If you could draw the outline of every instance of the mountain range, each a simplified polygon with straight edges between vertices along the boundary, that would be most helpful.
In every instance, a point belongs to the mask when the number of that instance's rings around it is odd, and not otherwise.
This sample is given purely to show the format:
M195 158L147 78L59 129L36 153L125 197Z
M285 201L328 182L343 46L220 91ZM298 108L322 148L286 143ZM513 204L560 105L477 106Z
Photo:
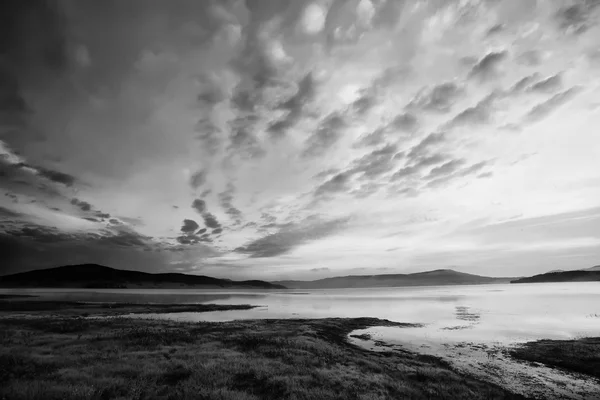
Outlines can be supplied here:
M600 281L600 265L586 269L563 271L565 270L556 270L541 274L536 275L529 277L521 278L511 281L511 283L533 283L556 282L575 282L596 281Z
M81 264L31 271L4 276L0 276L0 287L51 287L56 288L60 287L67 288L240 288L263 289L286 289L283 286L259 280L236 281L205 276L176 273L150 273L126 270L121 270L95 264Z
M296 289L366 288L375 287L395 287L420 286L457 285L507 283L516 278L498 278L482 276L459 272L449 269L439 269L435 270L417 273L403 274L359 275L335 277L309 281L289 280L272 282L273 283Z

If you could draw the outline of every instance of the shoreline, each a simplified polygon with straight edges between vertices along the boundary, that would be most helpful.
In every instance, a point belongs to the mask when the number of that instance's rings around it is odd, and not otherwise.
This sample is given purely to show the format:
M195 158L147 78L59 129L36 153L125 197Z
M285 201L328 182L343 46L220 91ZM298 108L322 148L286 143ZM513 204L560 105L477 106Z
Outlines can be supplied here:
M415 353L374 353L351 344L346 337L353 331L374 326L391 326L407 330L416 325L372 318L274 319L195 323L164 320L150 320L126 316L112 310L112 318L89 318L59 310L33 312L34 318L3 314L0 324L0 398L21 399L43 398L78 399L114 398L131 399L145 398L152 399L209 398L228 400L288 399L387 399L408 397L414 399L525 399L496 385L458 372L438 358Z
M418 339L403 337L402 331L387 327L372 327L366 329L354 331L349 335L349 340L356 345L370 351L416 352L438 357L447 362L458 371L495 384L522 395L533 398L559 398L583 400L600 398L600 362L586 370L586 364L600 355L600 339L584 338L575 341L563 340L551 340L531 341L511 344L495 343L480 343L469 341L450 341L445 343L430 339ZM556 361L556 348L566 348L568 343L578 343L582 346L589 341L589 346L577 354L562 353L562 363ZM589 355L587 360L580 355L585 351ZM553 364L548 362L554 354L555 359ZM596 374L583 374L582 369ZM567 368L556 368L557 364L562 366Z
M600 383L592 377L551 368L538 362L553 351L550 344L561 345L560 340L525 343L519 361L517 355L518 348L471 343L417 345L408 341L390 342L376 333L386 329L399 331L423 326L373 318L266 319L219 322L187 322L159 319L143 319L135 314L246 310L257 306L243 305L98 303L16 298L0 298L0 361L9 367L0 370L0 386L8 384L7 389L0 390L0 397L28 399L34 397L31 387L37 387L40 395L69 386L76 392L63 391L59 398L95 398L101 389L111 397L136 398L128 392L129 382L113 375L105 363L123 359L133 362L138 357L140 373L128 371L139 380L142 374L147 388L160 398L159 393L166 393L164 374L181 374L182 393L203 388L195 371L199 366L190 360L202 359L230 378L211 394L224 399L293 398L348 398L385 399L410 394L417 398L438 398L459 399L496 398L500 399L551 398L590 399L591 394L600 393ZM233 358L254 372L251 379L230 362L221 365L221 356ZM327 370L327 378L314 376L308 369L297 370L297 362L305 367L309 365ZM75 366L85 361L96 372L73 377ZM353 394L367 380L371 386L359 398ZM48 376L30 373L26 365L33 365L34 370L51 371ZM263 367L275 361L281 364L266 374ZM300 389L306 396L295 397L299 381L307 383ZM119 349L107 359L100 350ZM268 387L257 390L253 382L258 380ZM595 351L600 351L600 340L592 340ZM215 395L224 391L235 392L231 397ZM145 376L143 370L153 369L152 377ZM270 374L277 377L279 384L271 382ZM312 392L315 383L323 392ZM337 388L335 392L326 391L332 385ZM272 389L279 397L269 397ZM343 392L347 397L335 397ZM108 382L108 387L97 389ZM315 366L311 360L320 360Z

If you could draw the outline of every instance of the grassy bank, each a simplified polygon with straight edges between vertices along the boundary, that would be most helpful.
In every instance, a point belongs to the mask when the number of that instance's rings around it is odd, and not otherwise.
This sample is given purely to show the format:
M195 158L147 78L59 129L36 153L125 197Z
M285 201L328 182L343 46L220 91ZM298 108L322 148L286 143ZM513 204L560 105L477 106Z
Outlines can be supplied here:
M433 357L407 353L372 353L353 346L346 341L346 335L353 330L376 325L402 325L370 318L348 319L239 321L224 323L184 323L123 318L89 319L77 317L5 318L0 320L0 399L210 399L233 400L262 399L510 399L520 398L494 385L457 374L444 363Z
M548 366L561 369L572 372L576 372L586 374L594 377L600 379L600 338L583 338L575 340L543 340L526 343L510 352L512 357L526 361L542 363Z

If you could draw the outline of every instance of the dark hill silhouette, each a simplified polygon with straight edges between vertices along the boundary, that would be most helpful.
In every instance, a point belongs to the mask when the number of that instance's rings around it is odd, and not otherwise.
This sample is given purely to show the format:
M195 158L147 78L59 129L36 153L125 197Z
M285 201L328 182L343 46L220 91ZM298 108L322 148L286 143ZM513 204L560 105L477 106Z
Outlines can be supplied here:
M0 287L59 287L82 288L129 288L150 287L181 288L190 287L235 288L282 289L286 287L259 280L236 281L199 275L191 275L179 273L150 273L126 270L121 270L95 264L82 264L30 271L0 277Z
M511 281L511 283L532 283L555 282L573 282L596 281L600 281L600 271L597 267L593 267L586 270L579 270L556 272L551 272L518 279Z
M305 289L322 288L357 288L380 287L424 286L451 285L483 284L502 283L509 283L513 278L498 278L488 277L464 273L448 269L439 269L437 270L407 274L360 275L327 278L313 281L297 281L291 280L272 282L283 285L289 288Z

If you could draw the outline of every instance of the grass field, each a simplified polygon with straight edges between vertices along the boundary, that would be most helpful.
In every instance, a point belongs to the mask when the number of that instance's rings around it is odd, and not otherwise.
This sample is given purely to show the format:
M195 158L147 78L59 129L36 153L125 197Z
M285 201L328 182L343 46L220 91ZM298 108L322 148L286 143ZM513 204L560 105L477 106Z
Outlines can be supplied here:
M374 353L356 347L346 342L346 335L353 330L376 325L403 325L371 318L345 319L240 321L223 323L186 323L125 318L89 319L78 317L12 317L4 315L0 320L0 399L210 399L233 400L266 399L355 399L368 400L391 399L515 399L522 398L492 384L457 374L445 363L434 357L407 353Z
M526 343L510 352L512 357L523 360L533 362L538 362L554 368L559 368L566 371L582 373L600 379L600 338L584 338L575 340L543 340Z

